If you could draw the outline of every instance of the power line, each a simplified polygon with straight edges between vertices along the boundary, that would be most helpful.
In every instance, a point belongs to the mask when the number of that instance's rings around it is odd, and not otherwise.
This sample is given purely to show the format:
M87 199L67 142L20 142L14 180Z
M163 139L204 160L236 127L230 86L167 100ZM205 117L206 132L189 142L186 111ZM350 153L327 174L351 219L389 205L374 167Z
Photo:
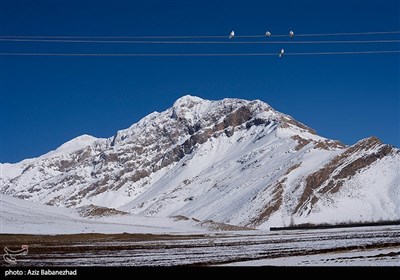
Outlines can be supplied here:
M122 57L126 56L147 57L175 57L182 56L186 57L195 56L274 56L278 54L274 53L0 53L0 55L5 56L114 56L118 57L118 56Z
M365 35L396 34L400 34L400 31L381 31L377 32L355 32L345 33L347 32L339 33L312 33L298 34L296 33L295 37L313 37L334 36L348 36ZM235 34L235 37L242 38L254 38L267 37L264 35L246 35L242 36L238 35L237 37ZM270 37L288 37L288 34L271 34Z
M293 56L310 55L342 55L361 54L393 54L400 53L400 50L385 50L383 51L352 51L332 52L318 52L298 53L285 53L285 55L290 55L288 56L295 55Z
M234 56L278 56L278 53L24 53L2 52L0 56L67 56L71 57L73 56L82 57L86 56L91 57L130 57L196 57L201 57ZM312 52L290 53L285 53L285 56L297 56L320 55L341 55L364 54L399 54L400 50L382 50L380 51L354 51L332 52Z
M38 36L23 36L25 35L12 36L2 35L0 38L32 38L55 39L194 39L217 38L229 38L227 35L223 36L224 35L219 35L189 36Z
M0 38L27 38L62 39L194 39L217 38L228 38L228 35L193 35L185 36L187 35L163 36L47 36L37 35L33 36L25 35L1 35ZM368 35L393 34L400 34L400 31L376 31L372 32L354 32L332 33L312 33L298 34L296 33L295 37L307 37L330 36L345 36ZM265 37L264 33L263 35L235 35L235 38L258 38ZM271 37L288 37L288 34L271 34Z
M346 36L365 35L370 35L389 34L400 34L400 31L383 31L379 32L359 32L341 33L326 33L308 34L297 34L294 36L299 37L309 37L328 36ZM278 35L281 36L288 36L286 35Z
M253 41L141 41L119 40L71 40L49 39L0 39L0 41L7 42L25 42L48 43L92 43L115 44L359 44L382 43L399 43L400 40L341 40L319 41Z

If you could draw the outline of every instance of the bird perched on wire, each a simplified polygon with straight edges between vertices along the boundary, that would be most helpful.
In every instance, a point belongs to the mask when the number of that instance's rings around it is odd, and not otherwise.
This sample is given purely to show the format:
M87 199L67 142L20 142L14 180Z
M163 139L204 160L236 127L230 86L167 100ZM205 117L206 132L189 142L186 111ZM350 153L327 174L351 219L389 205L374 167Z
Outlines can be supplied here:
M289 33L290 38L293 38L294 37L294 33L295 32L291 31Z
M265 34L266 37L270 37L271 35L271 34L268 30Z
M283 50L285 49L281 49L279 55L280 58L283 57L285 51Z
M230 39L234 38L235 34L236 33L232 30L229 36L229 40Z

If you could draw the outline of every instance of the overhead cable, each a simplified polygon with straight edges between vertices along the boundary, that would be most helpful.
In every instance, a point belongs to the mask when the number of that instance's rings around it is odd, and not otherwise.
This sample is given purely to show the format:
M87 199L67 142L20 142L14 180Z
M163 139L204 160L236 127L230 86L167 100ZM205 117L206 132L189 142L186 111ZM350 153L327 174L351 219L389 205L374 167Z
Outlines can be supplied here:
M203 57L210 56L208 57L227 56L278 56L278 53L41 53L25 52L27 53L19 52L1 52L0 56L70 56L85 57L83 56L93 57L97 56L101 57L130 57L128 56L135 57ZM285 53L285 56L300 56L323 55L339 55L362 54L399 54L400 50L373 50L369 51L352 51L330 52L303 52Z
M47 43L91 43L114 44L360 44L383 43L400 43L400 40L340 40L318 41L146 41L114 40L71 40L49 39L1 39L0 37L0 41L7 42L24 42Z
M0 38L27 38L60 39L193 39L216 38L229 38L229 34L225 35L183 35L161 36L57 36L35 35L0 35ZM331 33L308 33L300 34L296 33L296 37L307 37L330 36L345 36L368 35L393 34L400 34L400 31L375 31L371 32L353 32ZM234 38L257 38L266 37L265 34L261 35L257 34L253 35L243 35L237 34ZM287 37L289 34L275 34L271 33L270 37Z

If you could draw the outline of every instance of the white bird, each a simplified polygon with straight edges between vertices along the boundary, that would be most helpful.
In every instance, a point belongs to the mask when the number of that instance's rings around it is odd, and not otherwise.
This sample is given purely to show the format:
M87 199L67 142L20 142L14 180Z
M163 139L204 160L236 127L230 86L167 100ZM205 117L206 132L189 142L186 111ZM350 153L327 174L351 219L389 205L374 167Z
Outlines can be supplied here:
M232 30L229 36L229 40L230 39L234 38L235 34L236 33Z
M270 37L271 35L271 34L268 30L265 34L266 37Z
M284 49L281 49L279 55L280 58L283 57L284 51Z
M290 38L293 38L294 37L294 33L295 32L291 31L289 33Z

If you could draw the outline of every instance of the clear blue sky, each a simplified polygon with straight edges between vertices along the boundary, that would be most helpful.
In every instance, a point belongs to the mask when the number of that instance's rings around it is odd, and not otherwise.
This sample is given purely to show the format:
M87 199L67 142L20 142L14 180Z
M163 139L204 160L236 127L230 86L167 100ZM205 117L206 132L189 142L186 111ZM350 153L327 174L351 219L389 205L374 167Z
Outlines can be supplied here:
M261 100L315 129L322 136L352 144L363 138L375 135L387 143L400 147L400 54L322 56L250 57L20 57L0 56L1 76L1 97L0 162L15 162L42 154L81 134L89 134L99 137L110 137L118 130L128 127L150 112L166 110L180 96L189 94L209 99L232 97ZM380 0L320 1L98 1L36 1L1 0L1 35L96 36L205 35L228 35L233 28L237 34L263 34L267 29L276 34L286 34L291 28L297 33L322 33L388 31L400 30L400 2ZM154 45L0 42L1 52L77 52L81 52L202 53L277 52L282 46L288 52L387 50L400 50L400 44L290 45ZM350 37L345 39L365 40L379 38L388 39L400 39L399 33L387 35ZM329 37L314 40L334 40L339 38Z

